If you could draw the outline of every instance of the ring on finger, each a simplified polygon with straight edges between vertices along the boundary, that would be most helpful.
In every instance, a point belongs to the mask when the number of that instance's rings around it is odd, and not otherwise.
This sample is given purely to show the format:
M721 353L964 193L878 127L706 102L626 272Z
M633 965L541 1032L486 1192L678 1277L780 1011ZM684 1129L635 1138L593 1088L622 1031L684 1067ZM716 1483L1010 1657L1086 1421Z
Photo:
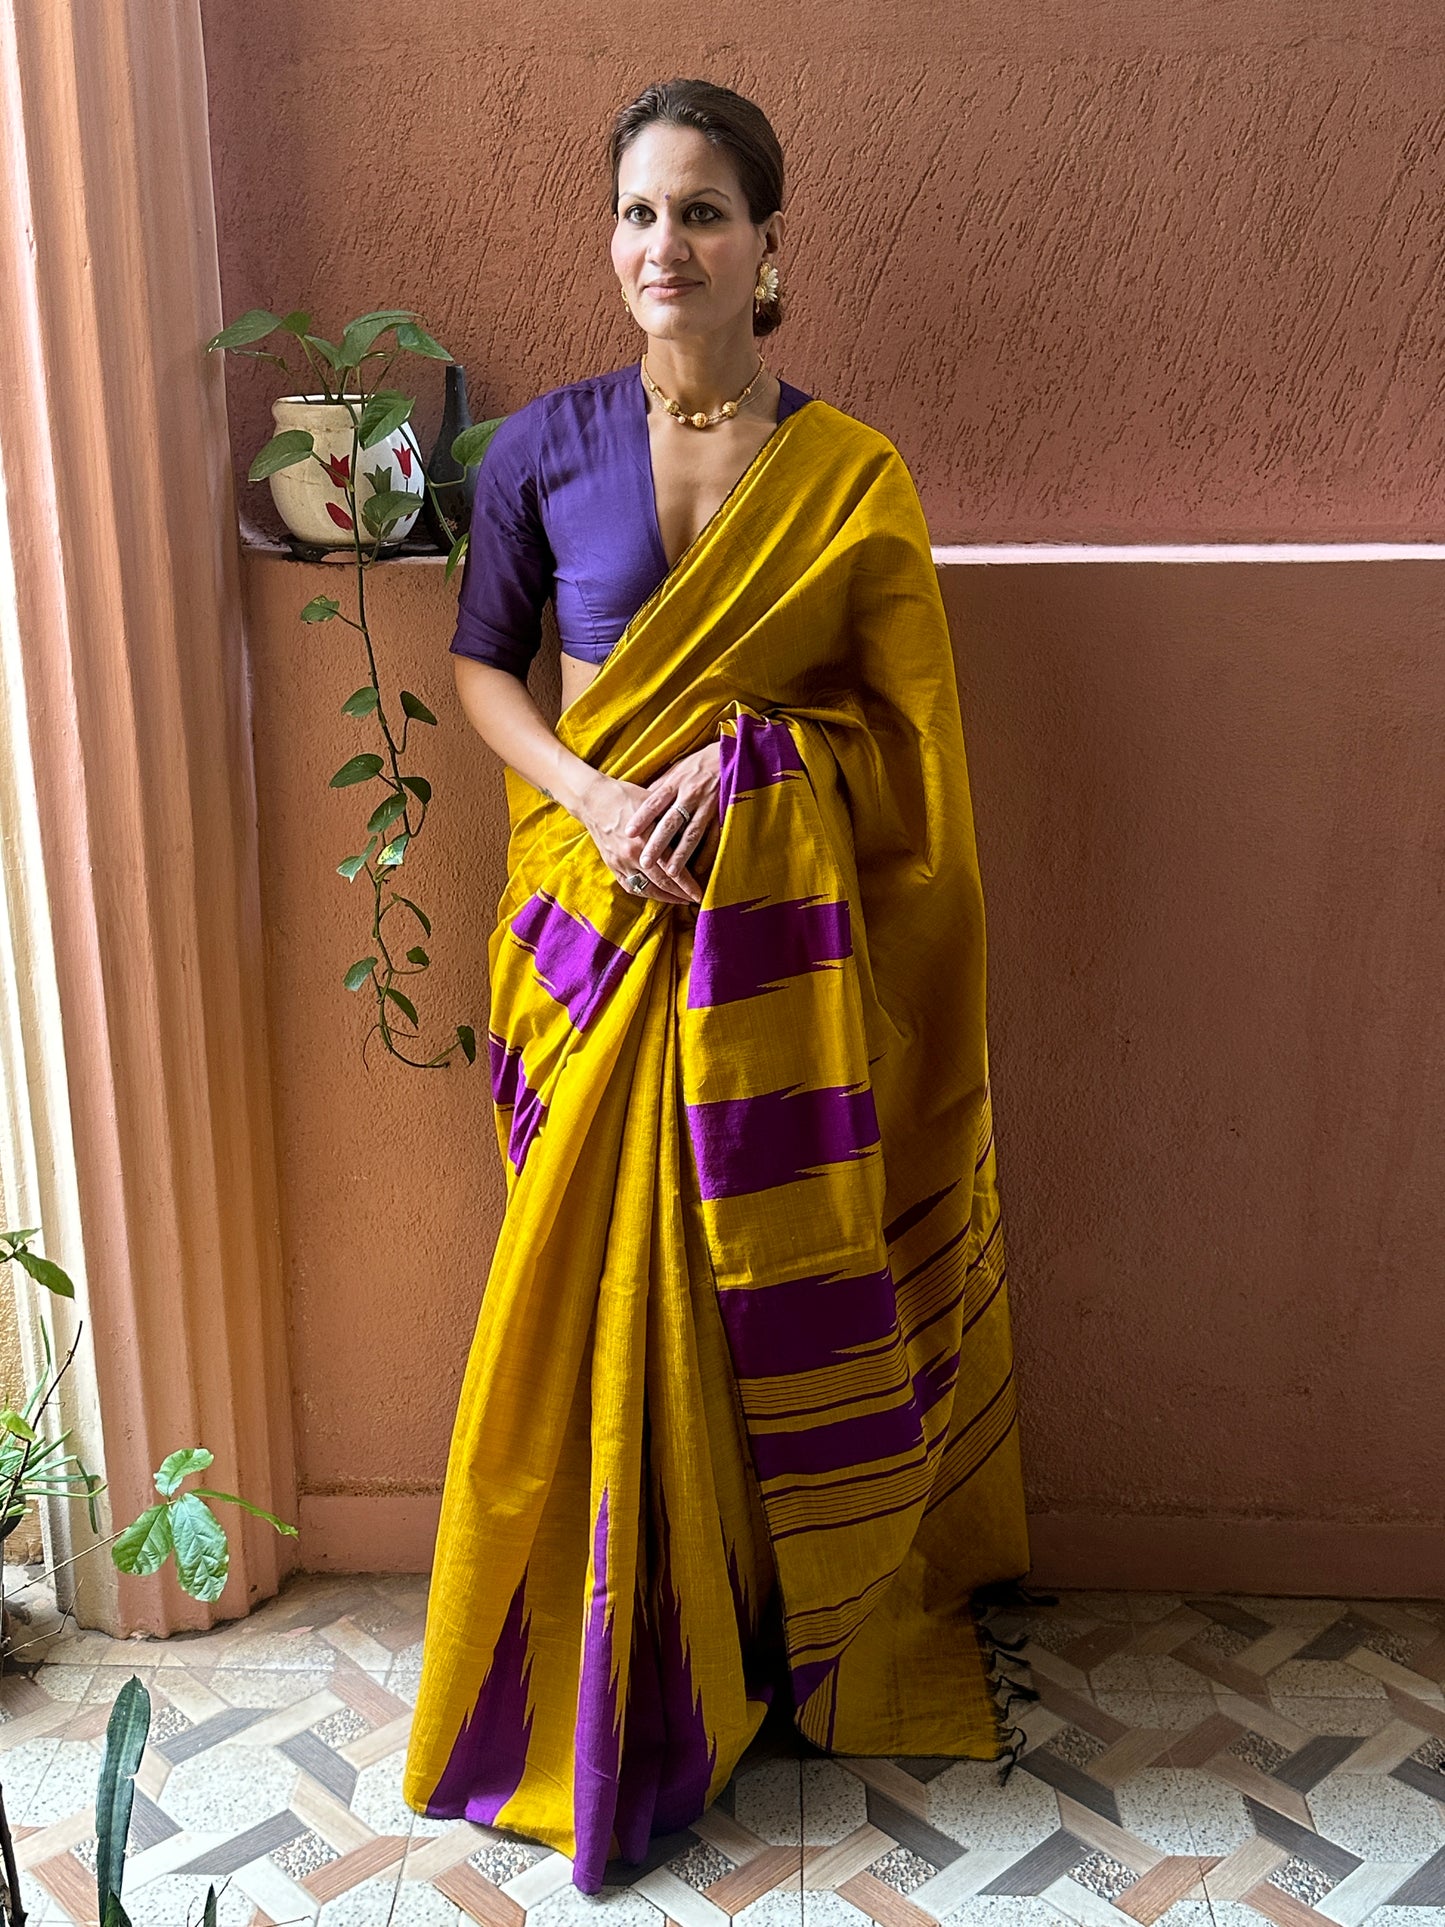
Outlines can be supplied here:
M638 871L629 876L627 880L627 887L635 893L641 894L646 891L648 880L642 872Z

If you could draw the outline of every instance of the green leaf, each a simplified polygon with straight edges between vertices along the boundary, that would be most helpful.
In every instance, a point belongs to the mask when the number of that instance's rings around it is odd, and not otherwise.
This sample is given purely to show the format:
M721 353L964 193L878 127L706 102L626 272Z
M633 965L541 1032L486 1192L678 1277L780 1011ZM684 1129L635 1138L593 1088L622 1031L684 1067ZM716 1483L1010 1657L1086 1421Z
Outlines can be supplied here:
M372 713L378 706L379 698L374 686L366 685L354 692L342 706L342 713L355 717L360 717Z
M190 1596L206 1602L215 1602L224 1588L229 1569L229 1548L226 1533L203 1499L193 1493L186 1493L173 1501L170 1510L178 1579L183 1588Z
M456 437L451 446L451 455L464 469L480 464L495 432L506 417L502 416L471 425Z
M314 451L314 438L308 430L290 429L281 432L270 440L254 458L248 471L248 480L257 482L280 470L298 463L310 457Z
M337 599L326 596L316 596L300 611L300 620L309 624L324 622L333 618L339 613L340 604Z
M191 1473L203 1470L214 1462L214 1455L205 1447L179 1449L167 1456L154 1476L156 1488L165 1498L174 1494L185 1477Z
M6 1230L0 1231L0 1244L8 1245L12 1249L39 1235L39 1227L34 1227L18 1230Z
M432 795L432 787L429 781L423 777L412 775L403 775L399 781L425 805L430 802Z
M247 312L213 336L207 344L207 353L216 348L229 348L249 345L285 325L280 318L270 311L257 308Z
M208 1884L207 1894L203 1909L202 1927L217 1927L218 1920L216 1891L213 1884Z
M279 326L284 330L299 337L304 337L311 326L311 315L304 310L293 310L281 319Z
M463 531L452 545L444 573L444 579L449 581L457 566L463 561L469 542L469 531Z
M449 352L438 344L431 335L413 321L407 321L397 325L395 333L396 342L399 347L429 358L450 361L452 357Z
M95 1806L97 1846L96 1878L101 1917L107 1926L127 1920L119 1903L134 1797L134 1778L143 1754L151 1717L151 1697L139 1678L133 1675L121 1686L109 1715Z
M361 413L359 437L361 447L368 448L403 425L410 417L414 405L412 398L394 391L378 391L369 398Z
M37 1434L26 1418L12 1408L6 1407L0 1414L0 1427L6 1432L26 1442L36 1442Z
M163 1503L148 1508L112 1542L112 1560L120 1570L140 1576L147 1576L159 1570L173 1550L169 1504Z
M330 342L319 336L309 333L300 337L313 348L335 369L341 366L338 349Z
M379 834L383 832L406 810L406 799L403 794L394 793L379 804L368 820L367 831Z
M474 1027L467 1025L457 1025L457 1037L468 1063L476 1062L477 1049Z
M378 854L376 860L378 867L395 867L403 862L406 847L410 840L410 833L403 831L387 843Z
M388 489L378 491L366 499L361 505L363 519L373 534L381 535L392 525L420 508L422 500L421 495L403 490Z
M73 1283L66 1272L58 1265L47 1259L27 1250L17 1250L14 1254L14 1259L33 1280L60 1297L73 1299L75 1294Z
M330 786L339 788L354 785L371 779L378 775L382 768L382 759L380 755L368 752L359 754L349 759L330 779Z
M405 905L414 915L426 935L430 936L432 932L432 925L429 917L414 901L399 895L394 900Z
M197 1487L194 1494L199 1498L235 1504L251 1514L273 1525L279 1532L291 1536L299 1536L297 1527L281 1519L276 1515L236 1495Z
M377 963L377 958L373 956L361 959L351 965L343 979L343 985L349 991L355 991L368 981Z
M429 956L424 947L414 946L405 953L408 961L420 967L429 967Z
M131 1927L130 1919L123 1906L119 1897L112 1893L106 1896L102 1918L102 1927Z
M372 837L363 851L346 859L336 866L338 873L348 881L354 881L357 875L364 869L376 847L377 838Z
M415 1027L418 1023L418 1018L415 1006L406 995L392 986L386 986L385 996L396 1004Z
M345 329L339 346L338 355L340 364L348 368L358 368L378 337L392 322L392 318L381 312L349 323Z
M437 718L425 703L410 690L401 690L400 699L403 710L407 716L425 724L436 725Z

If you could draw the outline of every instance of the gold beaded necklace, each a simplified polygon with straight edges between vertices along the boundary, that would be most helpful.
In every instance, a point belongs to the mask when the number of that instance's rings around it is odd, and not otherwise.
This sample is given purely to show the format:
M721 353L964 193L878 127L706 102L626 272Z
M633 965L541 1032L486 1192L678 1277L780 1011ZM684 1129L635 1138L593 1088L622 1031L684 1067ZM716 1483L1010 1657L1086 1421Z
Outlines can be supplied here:
M641 361L641 372L649 389L662 403L666 411L681 423L700 430L734 417L745 402L765 370L761 356L757 371L745 389L734 399L724 401L717 413L709 415L702 411L690 414L675 400L662 393L648 373L645 354Z

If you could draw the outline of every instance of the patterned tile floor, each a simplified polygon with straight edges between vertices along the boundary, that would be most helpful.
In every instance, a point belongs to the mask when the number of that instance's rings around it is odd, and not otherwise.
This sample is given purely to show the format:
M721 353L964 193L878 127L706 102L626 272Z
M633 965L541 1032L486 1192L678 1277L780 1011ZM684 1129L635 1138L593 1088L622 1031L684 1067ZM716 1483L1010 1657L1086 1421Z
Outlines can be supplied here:
M1068 1592L1056 1604L992 1618L1002 1638L1019 1636L1038 1701L1013 1703L1028 1744L1005 1787L987 1762L800 1758L774 1737L760 1743L713 1809L594 1899L576 1893L564 1857L464 1823L424 1821L402 1805L399 1778L419 1663L425 1581L301 1576L251 1618L205 1635L125 1642L34 1622L33 1675L0 1679L0 1774L34 1922L93 1921L93 1802L105 1721L119 1683L134 1670L151 1690L155 1716L139 1783L125 1896L136 1927L175 1927L196 1920L208 1880L220 1886L222 1927L304 1922L323 1927L564 1927L605 1916L610 1927L949 1927L1153 1927L1311 1927L1445 1927L1445 1603Z

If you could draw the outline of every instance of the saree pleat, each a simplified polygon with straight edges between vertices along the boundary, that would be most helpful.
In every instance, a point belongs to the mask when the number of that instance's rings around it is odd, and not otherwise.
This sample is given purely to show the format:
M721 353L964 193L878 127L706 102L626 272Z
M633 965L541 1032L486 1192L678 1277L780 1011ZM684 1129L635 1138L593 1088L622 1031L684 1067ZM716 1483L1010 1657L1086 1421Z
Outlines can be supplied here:
M817 400L787 419L558 725L558 737L597 768L642 784L705 741L720 742L719 838L700 909L641 902L618 887L580 824L509 769L509 878L490 943L492 1091L509 1198L471 1348L447 1470L404 1797L418 1812L504 1825L572 1855L577 1886L597 1891L610 1855L641 1859L650 1836L694 1820L727 1781L780 1685L806 1737L839 1753L1000 1758L1004 1743L972 1595L1028 1570L1001 1214L988 1084L983 907L949 636L916 490L887 439Z

